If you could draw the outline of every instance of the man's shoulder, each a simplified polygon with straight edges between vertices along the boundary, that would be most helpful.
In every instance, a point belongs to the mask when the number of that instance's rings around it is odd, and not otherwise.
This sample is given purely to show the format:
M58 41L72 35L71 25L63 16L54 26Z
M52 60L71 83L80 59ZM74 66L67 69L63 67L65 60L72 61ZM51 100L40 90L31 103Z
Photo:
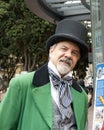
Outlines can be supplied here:
M24 80L28 79L29 81L32 77L33 79L33 76L35 72L34 71L32 72L28 72L24 74L20 74L20 75L14 77L13 79Z
M12 78L10 82L10 85L17 85L17 84L22 86L27 84L31 84L33 79L34 73L36 72L28 72L25 74L21 74Z

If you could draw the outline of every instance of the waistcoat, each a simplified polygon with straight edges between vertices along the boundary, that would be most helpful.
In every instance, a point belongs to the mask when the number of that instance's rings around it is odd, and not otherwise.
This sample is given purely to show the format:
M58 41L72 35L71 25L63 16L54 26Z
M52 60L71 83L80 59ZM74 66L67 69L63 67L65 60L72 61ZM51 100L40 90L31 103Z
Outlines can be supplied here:
M68 119L62 120L62 116L58 107L54 100L52 100L53 110L53 130L77 130L75 120L74 114L72 108L70 104L69 108L70 106L69 110L71 115L70 119L66 118Z

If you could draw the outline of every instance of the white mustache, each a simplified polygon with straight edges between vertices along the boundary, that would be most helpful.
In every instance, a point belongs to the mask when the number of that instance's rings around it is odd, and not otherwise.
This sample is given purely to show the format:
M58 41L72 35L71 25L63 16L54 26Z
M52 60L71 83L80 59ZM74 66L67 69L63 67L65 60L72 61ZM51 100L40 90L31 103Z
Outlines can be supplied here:
M72 60L67 58L61 58L60 61L65 62L71 66L72 64Z

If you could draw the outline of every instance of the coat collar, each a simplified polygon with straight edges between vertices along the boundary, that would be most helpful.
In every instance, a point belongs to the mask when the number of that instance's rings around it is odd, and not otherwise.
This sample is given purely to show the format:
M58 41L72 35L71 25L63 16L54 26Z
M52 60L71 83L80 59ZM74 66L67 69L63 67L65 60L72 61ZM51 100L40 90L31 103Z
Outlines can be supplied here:
M48 65L46 64L44 65L35 72L33 79L33 85L37 87L40 87L50 82L49 77L48 69ZM82 90L79 86L78 83L73 80L72 83L72 87L76 90L80 92L82 92Z

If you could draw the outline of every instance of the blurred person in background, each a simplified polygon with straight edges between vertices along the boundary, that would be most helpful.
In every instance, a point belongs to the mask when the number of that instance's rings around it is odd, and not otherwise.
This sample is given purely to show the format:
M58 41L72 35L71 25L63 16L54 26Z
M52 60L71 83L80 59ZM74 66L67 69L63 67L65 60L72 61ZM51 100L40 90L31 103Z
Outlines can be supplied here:
M83 89L84 89L88 96L88 106L89 108L92 104L93 94L93 89L92 85L89 84L89 86L86 86L84 81L85 80L82 79L78 80L78 84L80 84Z

